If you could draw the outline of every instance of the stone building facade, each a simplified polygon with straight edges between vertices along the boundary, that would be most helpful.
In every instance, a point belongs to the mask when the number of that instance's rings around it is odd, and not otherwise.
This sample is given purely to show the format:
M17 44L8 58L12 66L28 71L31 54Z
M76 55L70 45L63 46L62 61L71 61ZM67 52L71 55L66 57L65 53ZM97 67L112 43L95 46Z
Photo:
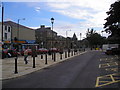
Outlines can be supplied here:
M26 45L30 44L34 44L35 42L35 30L19 24L19 25L16 23L12 21L5 21L4 24L3 32L3 36L4 48L10 48L12 45L13 43L13 47L14 49L14 45L15 43L19 44L19 48L20 48L22 44L26 44ZM1 27L1 23L0 25Z

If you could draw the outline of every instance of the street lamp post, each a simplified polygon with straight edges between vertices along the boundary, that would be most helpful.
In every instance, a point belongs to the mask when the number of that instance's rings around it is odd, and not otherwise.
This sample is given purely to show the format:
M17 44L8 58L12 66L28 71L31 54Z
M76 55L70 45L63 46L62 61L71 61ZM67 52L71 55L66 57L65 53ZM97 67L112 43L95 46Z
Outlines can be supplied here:
M25 18L21 18L23 19L18 19L18 26L17 37L18 42L17 43L19 44L19 24L20 20L25 20ZM18 46L17 50L19 51L19 45Z
M52 52L53 50L53 28L54 18L51 18L52 28ZM52 61L53 59L53 52L52 54ZM55 57L54 56L54 58L55 58Z
M80 32L80 42L81 40L82 32L81 34Z
M68 53L68 58L69 56L69 50L68 49L69 49L67 36L68 35L68 31L72 31L71 30L67 30L66 33L66 49L67 47ZM65 52L65 56L67 59L67 52Z

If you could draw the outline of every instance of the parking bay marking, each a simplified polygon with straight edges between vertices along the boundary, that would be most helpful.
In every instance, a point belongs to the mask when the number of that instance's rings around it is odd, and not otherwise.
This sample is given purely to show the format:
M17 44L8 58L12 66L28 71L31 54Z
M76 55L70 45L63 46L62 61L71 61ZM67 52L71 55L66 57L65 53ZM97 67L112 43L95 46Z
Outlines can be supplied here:
M113 73L115 74L111 74L103 76L97 77L96 83L95 87L100 87L104 86L115 83L120 82L120 73Z
M107 68L104 70L109 71L113 71L117 72L118 70L118 68Z
M101 58L100 61L111 61L115 59L118 59L118 56L116 56L112 58Z
M118 62L109 62L111 63L99 64L99 68L104 68L112 66L118 66Z

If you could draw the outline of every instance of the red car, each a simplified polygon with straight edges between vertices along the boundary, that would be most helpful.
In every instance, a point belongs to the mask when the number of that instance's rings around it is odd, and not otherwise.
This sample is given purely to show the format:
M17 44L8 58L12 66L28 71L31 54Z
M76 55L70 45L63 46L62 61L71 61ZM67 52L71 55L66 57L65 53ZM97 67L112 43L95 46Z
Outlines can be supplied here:
M19 52L18 52L14 49L4 49L2 54L4 58L9 57L14 57L20 54Z
M44 54L48 52L49 51L45 48L39 48L37 51L38 54Z

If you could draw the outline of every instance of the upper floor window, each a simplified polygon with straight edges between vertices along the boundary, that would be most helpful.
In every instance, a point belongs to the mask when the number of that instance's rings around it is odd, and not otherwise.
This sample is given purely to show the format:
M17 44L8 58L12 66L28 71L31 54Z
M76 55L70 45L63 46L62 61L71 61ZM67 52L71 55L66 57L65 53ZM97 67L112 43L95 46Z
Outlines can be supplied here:
M7 26L5 26L5 30L7 30Z
M11 27L8 27L8 32L11 32Z

